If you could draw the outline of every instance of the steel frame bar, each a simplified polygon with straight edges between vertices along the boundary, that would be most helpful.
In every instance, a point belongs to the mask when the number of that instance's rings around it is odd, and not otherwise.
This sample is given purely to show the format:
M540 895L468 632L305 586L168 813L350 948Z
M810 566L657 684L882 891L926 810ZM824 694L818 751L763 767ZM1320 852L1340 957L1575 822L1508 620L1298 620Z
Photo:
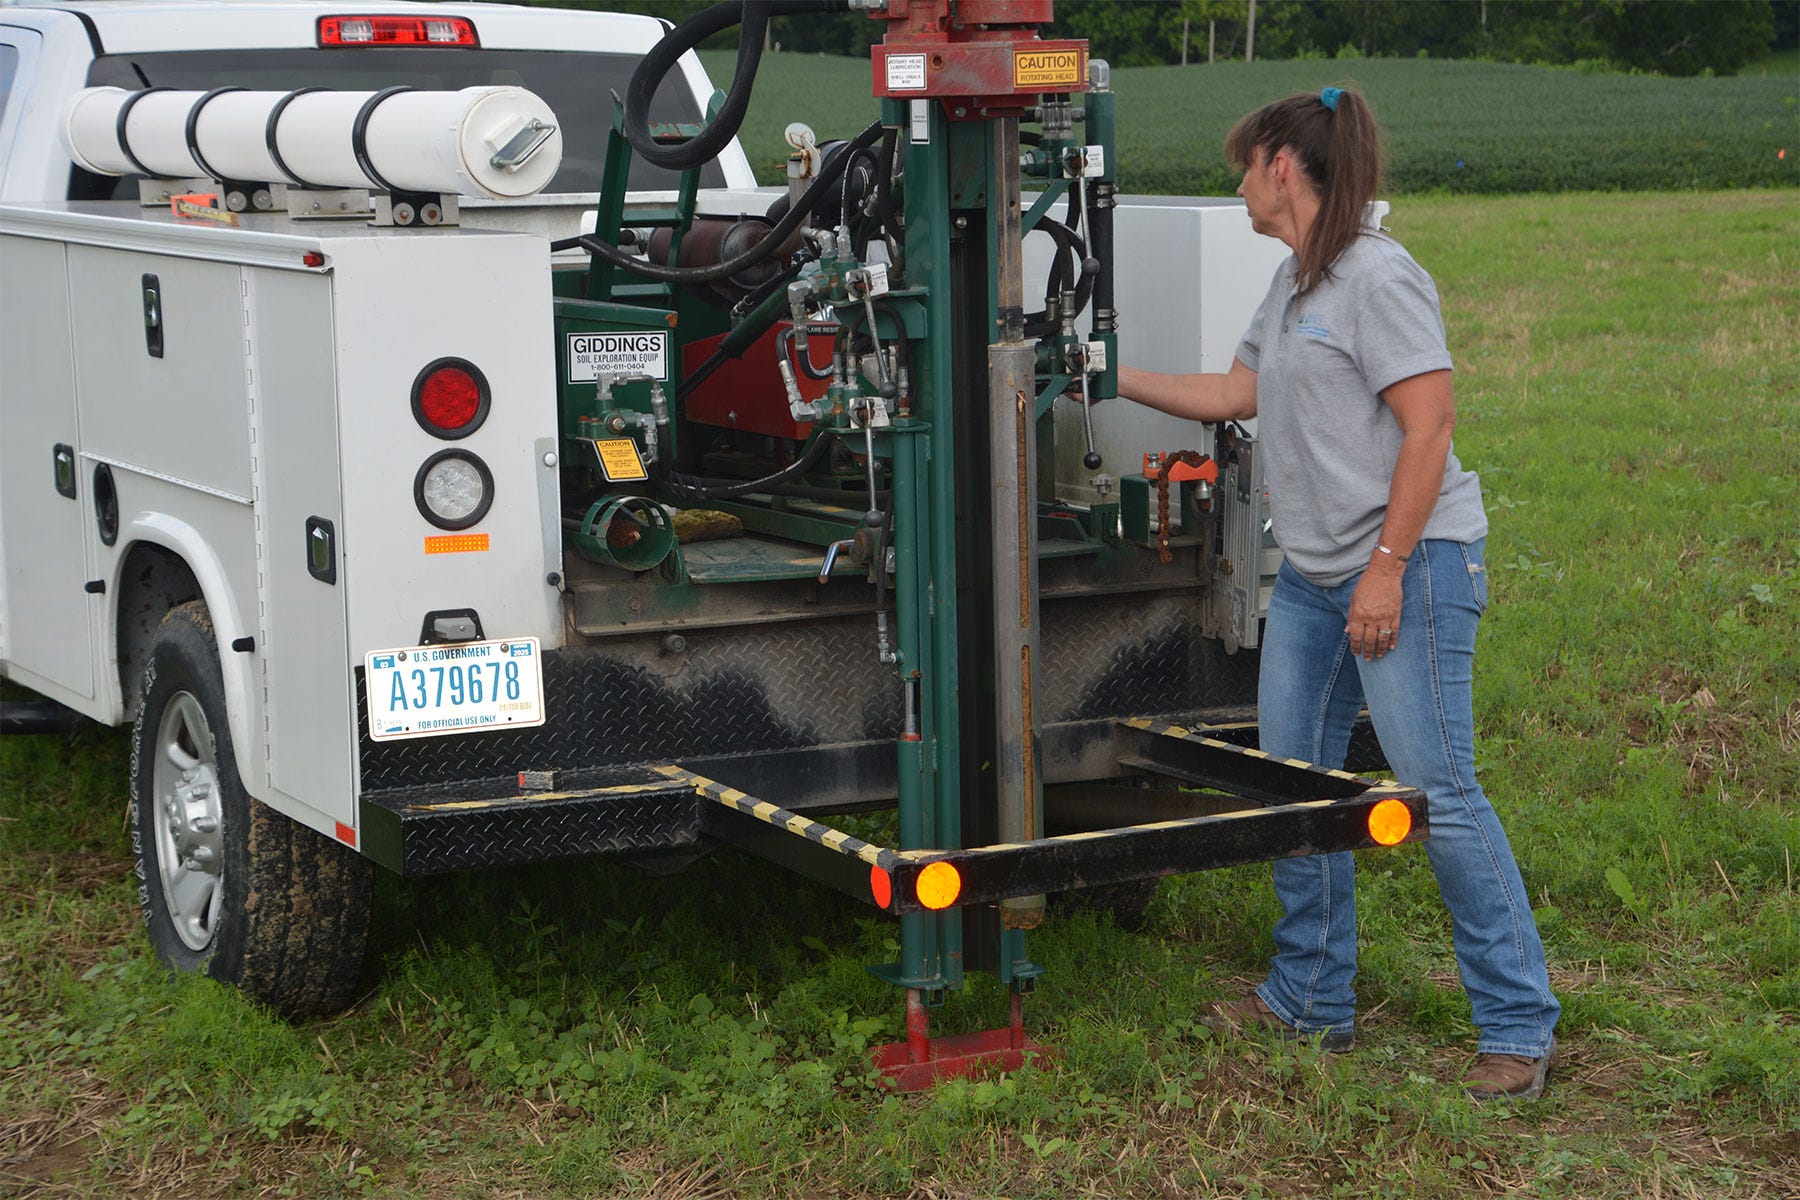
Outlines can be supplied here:
M1206 784L1236 796L1236 806L1204 815L971 848L887 849L673 764L656 770L713 803L702 808L701 829L901 917L934 912L918 901L918 878L929 865L946 861L958 870L962 887L951 908L995 904L1009 899L1279 858L1377 847L1369 829L1369 813L1380 802L1396 799L1407 807L1412 825L1403 841L1423 841L1428 835L1427 799L1419 790L1294 760L1283 760L1159 722L1136 718L1119 724L1146 736L1138 741L1155 757L1156 750L1180 747L1182 752L1165 756L1183 773L1202 763Z
M1276 758L1258 749L1243 747L1180 726L1145 718L1131 718L1118 723L1125 729L1138 732L1126 744L1137 753L1120 757L1124 766L1168 776L1191 786L1214 788L1269 804L1320 798L1342 799L1362 794L1375 783L1368 778L1298 760Z

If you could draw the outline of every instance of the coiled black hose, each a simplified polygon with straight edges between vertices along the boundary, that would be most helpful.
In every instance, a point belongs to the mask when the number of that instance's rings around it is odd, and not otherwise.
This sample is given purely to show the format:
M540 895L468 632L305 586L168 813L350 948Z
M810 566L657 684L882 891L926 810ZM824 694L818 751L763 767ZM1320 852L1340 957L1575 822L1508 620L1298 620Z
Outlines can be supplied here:
M713 159L735 135L747 109L770 17L801 13L824 13L848 10L847 0L728 0L703 11L671 31L644 56L628 84L625 100L624 133L641 158L658 166L677 170L697 166ZM708 38L735 25L741 26L737 61L727 99L700 135L680 145L664 146L654 140L649 131L649 109L659 84L684 54Z
M876 180L882 166L874 151L863 145L851 151L849 161L844 172L840 192L840 227L850 227L853 208L860 208L863 200L876 185ZM869 164L862 186L855 189L856 197L854 204L852 198L852 183L856 179L858 165L865 161Z
M1077 317L1089 304L1095 283L1095 273L1086 268L1089 261L1085 242L1065 224L1049 217L1032 228L1048 233L1056 242L1058 249L1052 260L1050 275L1046 285L1047 309L1025 315L1025 335L1029 338L1041 338L1056 335L1061 321L1051 319L1049 304L1056 301L1072 284L1075 290L1072 313L1067 314L1070 319Z

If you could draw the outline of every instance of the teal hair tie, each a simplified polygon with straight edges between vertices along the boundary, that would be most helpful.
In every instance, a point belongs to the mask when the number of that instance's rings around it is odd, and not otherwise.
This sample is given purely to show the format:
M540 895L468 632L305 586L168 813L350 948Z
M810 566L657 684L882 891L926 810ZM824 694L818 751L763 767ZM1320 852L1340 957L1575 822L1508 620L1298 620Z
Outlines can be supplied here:
M1320 94L1320 101L1328 109L1335 113L1338 108L1339 100L1342 94L1342 89L1334 87L1325 87Z

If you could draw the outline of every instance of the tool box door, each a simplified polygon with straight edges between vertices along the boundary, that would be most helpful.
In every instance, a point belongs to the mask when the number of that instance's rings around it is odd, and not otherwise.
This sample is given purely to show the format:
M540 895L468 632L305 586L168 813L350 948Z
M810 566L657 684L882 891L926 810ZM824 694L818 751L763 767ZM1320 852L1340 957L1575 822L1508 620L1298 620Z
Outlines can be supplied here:
M0 515L0 642L11 676L66 703L95 699L94 632L99 596L87 595L91 478L82 478L74 388L66 250L61 243L22 238L3 238L0 249L7 268L0 275L0 363ZM68 459L60 489L58 454Z
M255 355L256 489L262 564L259 574L261 632L268 682L271 780L278 791L340 822L354 824L354 757L356 741L343 566L347 530L341 500L337 378L330 280L322 275L255 269L246 272L250 325Z

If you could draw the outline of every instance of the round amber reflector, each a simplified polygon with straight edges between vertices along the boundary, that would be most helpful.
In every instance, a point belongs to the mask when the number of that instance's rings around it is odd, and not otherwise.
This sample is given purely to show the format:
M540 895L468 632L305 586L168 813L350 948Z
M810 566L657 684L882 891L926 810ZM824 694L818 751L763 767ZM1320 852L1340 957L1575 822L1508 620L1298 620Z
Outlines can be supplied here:
M937 861L924 866L917 879L916 888L919 902L926 908L935 910L947 908L957 900L961 889L960 872L948 861Z
M872 895L877 905L885 909L890 905L892 897L892 878L886 870L877 865L870 868L870 886Z
M1370 811L1368 818L1368 829L1373 840L1382 845L1394 845L1403 841L1410 831L1412 822L1411 812L1401 800L1389 798L1378 802Z

